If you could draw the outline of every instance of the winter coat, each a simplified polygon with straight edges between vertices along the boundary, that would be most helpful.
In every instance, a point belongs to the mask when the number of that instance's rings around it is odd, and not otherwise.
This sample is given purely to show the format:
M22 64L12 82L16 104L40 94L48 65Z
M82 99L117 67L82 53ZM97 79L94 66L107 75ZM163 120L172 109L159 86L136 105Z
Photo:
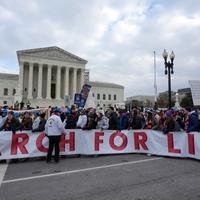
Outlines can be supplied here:
M45 133L49 136L57 136L61 135L62 131L64 134L65 132L63 125L63 124L60 117L54 114L52 114L47 121L45 125Z
M84 129L88 130L95 129L97 124L96 119L96 115L94 114L89 114L87 118L87 123L85 128Z
M109 117L109 130L117 130L118 128L118 120L117 116L115 112L112 112Z
M5 121L4 125L0 128L0 130L8 131L12 131L14 133L18 130L20 130L21 126L20 122L18 121L20 120L18 120L14 118L13 118L10 120L7 118Z
M77 125L76 123L77 128L82 128L82 129L86 127L87 121L87 117L84 113L82 116L81 114L78 118Z
M128 116L126 114L122 114L122 116L120 118L120 123L119 121L120 125L118 126L120 126L120 130L124 130L128 128Z
M98 122L97 120L97 124L96 129L101 129L105 130L109 128L109 120L106 116L102 116L102 117Z
M39 115L33 122L32 128L33 130L39 127L40 119Z
M140 116L136 115L134 115L134 116L130 118L130 123L129 121L130 125L129 124L130 128L135 129L141 129L142 127L142 118Z
M168 132L175 131L175 120L171 117L167 117L165 122L164 123L164 129L163 130L164 134L167 134Z
M42 119L41 121L40 119L39 126L38 127L32 130L32 132L41 132L45 130L46 119Z
M197 129L199 129L198 125L199 127L199 121L197 112L193 111L189 116L189 122L186 132L188 133L194 131L200 131Z
M33 123L31 118L24 118L21 123L22 125L21 129L24 130L32 130L32 125Z
M63 124L64 122L64 128L67 129L75 129L76 127L76 120L75 120L73 115L72 114L68 114L67 117L67 118L68 119L64 120Z

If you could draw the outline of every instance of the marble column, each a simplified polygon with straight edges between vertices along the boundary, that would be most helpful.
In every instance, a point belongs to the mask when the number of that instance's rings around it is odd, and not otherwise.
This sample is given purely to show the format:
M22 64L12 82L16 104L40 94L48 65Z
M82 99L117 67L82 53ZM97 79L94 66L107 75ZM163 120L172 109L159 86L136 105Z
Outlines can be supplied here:
M52 67L53 66L49 65L47 67L47 92L46 99L51 99L51 75Z
M69 69L67 66L65 69L65 87L64 96L67 95L69 95Z
M59 66L57 66L57 70L56 85L56 99L59 100L60 100L60 96L61 86L61 67Z
M73 97L74 99L74 95L77 91L77 70L75 67L73 70Z
M33 98L32 92L33 90L33 63L29 63L29 73L28 88L28 98L31 99Z
M24 62L20 61L19 64L19 83L18 88L19 86L18 91L20 96L23 97L23 92L24 88L23 84L24 78Z
M43 72L43 65L42 64L38 64L39 69L38 76L38 90L37 97L38 99L42 99L42 78L43 74L42 76Z
M86 70L82 69L81 68L80 74L81 72L80 77L80 88L82 91L82 88L84 84L84 71Z

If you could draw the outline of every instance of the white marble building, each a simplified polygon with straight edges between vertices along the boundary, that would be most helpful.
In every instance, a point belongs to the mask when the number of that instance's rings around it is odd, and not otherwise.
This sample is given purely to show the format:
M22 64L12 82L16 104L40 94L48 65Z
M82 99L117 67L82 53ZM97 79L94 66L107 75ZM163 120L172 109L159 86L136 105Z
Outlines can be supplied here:
M18 84L19 75L17 74L12 74L0 73L0 105L13 105L14 103L14 95L15 95L17 90Z
M61 106L66 105L64 100L66 96L71 99L71 103L73 103L74 94L80 92L86 75L89 80L89 72L87 69L85 74L85 66L87 61L60 48L55 46L52 47L40 48L17 51L17 55L19 64L19 75L15 74L6 74L0 73L0 105L13 105L17 101L19 102L30 103L31 106L35 107ZM94 96L96 106L104 107L110 105L118 105L123 102L124 94L124 87L119 85L106 83L92 82L88 82L92 87L91 91Z
M87 61L62 49L58 47L48 47L46 48L41 48L18 51L17 52L20 70L19 77L19 91L24 101L30 101L31 105L35 106L37 105L41 106L52 105L63 105L63 100L65 95L69 95L72 100L75 93L80 92L81 88L84 83L84 76L85 66Z
M71 99L73 99L75 93L80 92L81 88L84 83L84 76L85 66L87 61L62 49L58 47L48 47L46 48L41 48L25 50L17 51L17 55L19 63L19 67L20 71L19 76L19 93L22 98L23 102L29 101L32 106L40 106L44 107L48 105L63 105L65 95L70 96Z
M124 86L112 83L100 82L94 81L96 82L88 81L87 84L91 85L91 96L92 96L94 101L94 105L97 107L105 108L111 106L122 107L125 105L124 100Z

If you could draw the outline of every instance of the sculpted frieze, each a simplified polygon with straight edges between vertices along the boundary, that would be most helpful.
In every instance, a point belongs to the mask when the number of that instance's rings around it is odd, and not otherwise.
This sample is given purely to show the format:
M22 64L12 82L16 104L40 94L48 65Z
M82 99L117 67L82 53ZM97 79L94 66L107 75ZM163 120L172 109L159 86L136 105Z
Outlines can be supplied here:
M61 60L63 60L72 62L79 61L66 54L57 50L48 50L50 51L46 51L32 52L27 54L32 55L33 55L41 57L48 58L52 59L53 58Z

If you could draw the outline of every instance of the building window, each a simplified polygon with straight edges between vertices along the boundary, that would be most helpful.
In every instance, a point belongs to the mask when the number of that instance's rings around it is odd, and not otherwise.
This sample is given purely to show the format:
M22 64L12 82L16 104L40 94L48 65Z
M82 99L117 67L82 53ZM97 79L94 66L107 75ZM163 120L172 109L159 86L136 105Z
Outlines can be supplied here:
M107 95L103 94L103 100L106 100L106 96Z
M95 97L95 94L93 92L92 96Z
M97 98L99 101L100 97L100 94L97 94Z
M117 97L115 93L114 98L114 100L117 100Z
M8 94L8 88L4 88L4 96L7 96Z
M3 104L6 105L7 105L7 101L3 101Z
M16 93L16 89L14 87L13 92L13 97Z
M111 100L111 94L108 95L108 100Z

